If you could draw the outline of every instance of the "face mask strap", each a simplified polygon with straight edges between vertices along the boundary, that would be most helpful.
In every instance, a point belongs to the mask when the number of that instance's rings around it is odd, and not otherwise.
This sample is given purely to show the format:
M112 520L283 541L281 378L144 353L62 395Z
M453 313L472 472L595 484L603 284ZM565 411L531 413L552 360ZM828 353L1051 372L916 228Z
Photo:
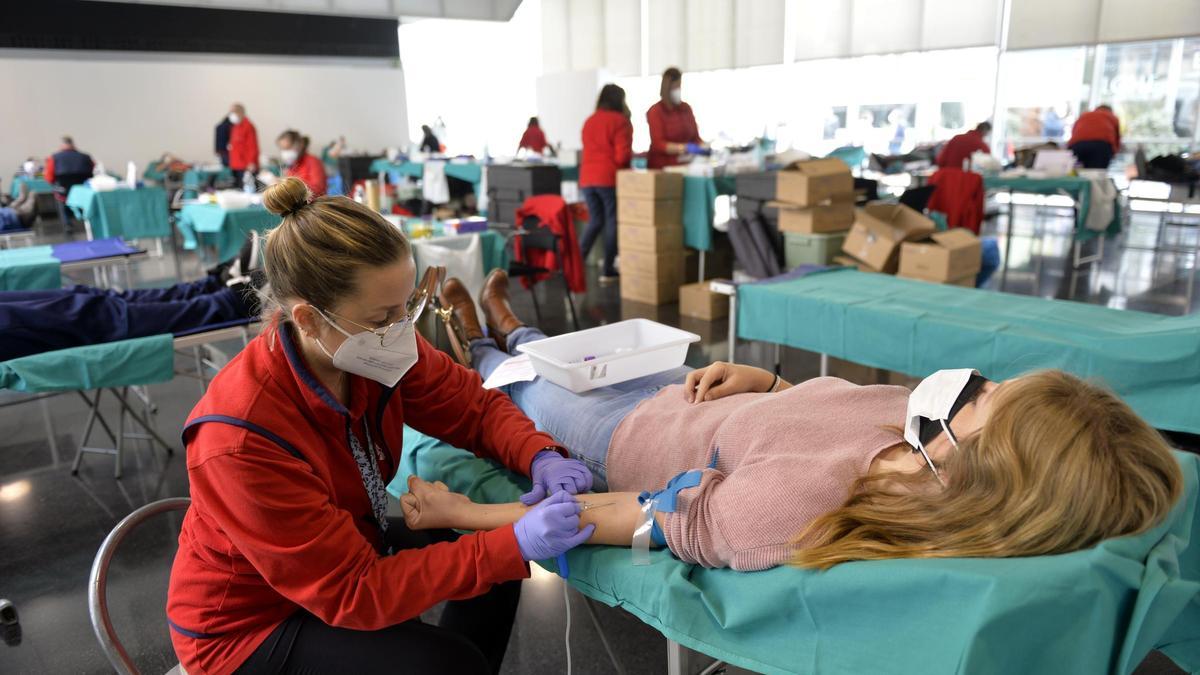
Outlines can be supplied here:
M924 458L931 471L932 471L939 484L944 488L946 485L932 459L927 452L923 443L918 443L917 450Z
M946 420L939 420L942 428L953 446L957 449L959 444L955 435Z

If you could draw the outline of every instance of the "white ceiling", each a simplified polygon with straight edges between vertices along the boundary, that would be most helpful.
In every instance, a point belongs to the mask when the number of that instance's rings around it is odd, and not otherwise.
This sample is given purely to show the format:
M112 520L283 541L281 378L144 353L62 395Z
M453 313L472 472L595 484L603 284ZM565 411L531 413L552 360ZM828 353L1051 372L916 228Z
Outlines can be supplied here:
M345 16L398 18L402 17L463 19L476 20L503 21L510 20L522 0L122 0L126 2L139 2L145 4L165 4L230 9L340 15Z

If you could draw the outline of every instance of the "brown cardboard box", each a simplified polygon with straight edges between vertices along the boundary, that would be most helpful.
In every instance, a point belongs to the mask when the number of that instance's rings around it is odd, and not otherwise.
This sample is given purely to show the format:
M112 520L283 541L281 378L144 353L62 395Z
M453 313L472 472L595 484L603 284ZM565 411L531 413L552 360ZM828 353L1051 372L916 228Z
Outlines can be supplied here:
M715 293L709 290L709 282L696 283L684 285L679 288L680 303L679 314L684 316L711 321L727 317L729 308L729 296Z
M619 223L626 224L665 225L682 224L682 200L657 200L653 199L621 196L618 200L617 219Z
M816 206L829 200L854 201L854 182L849 167L839 159L817 159L793 163L777 173L775 200L803 207Z
M623 270L620 279L620 294L622 299L631 300L653 305L659 305L677 302L679 295L679 285L678 280L660 280L652 276L630 273Z
M894 275L898 267L900 246L903 242L922 239L933 233L936 229L933 221L914 210L900 204L872 203L856 211L855 222L843 246L843 251L874 270Z
M981 242L972 232L959 228L933 233L928 241L906 242L901 247L898 276L937 282L945 282L972 277L979 272L981 265Z
M783 232L806 234L819 234L844 231L851 227L855 219L855 202L851 201L836 201L812 207L799 207L783 202L768 202L766 207L777 209L778 217L778 229Z
M682 224L662 226L653 226L636 224L630 225L618 223L618 248L622 253L635 250L652 252L683 251L683 229Z
M681 200L683 191L684 175L677 173L658 171L636 170L620 170L617 175L617 194L621 199L630 197L655 200Z
M620 257L620 273L629 275L652 277L660 281L669 281L679 285L682 281L684 273L684 255L682 251L668 251L660 253L634 250L623 250Z
M946 284L951 285L970 288L975 288L978 272L967 275L963 277L945 282Z

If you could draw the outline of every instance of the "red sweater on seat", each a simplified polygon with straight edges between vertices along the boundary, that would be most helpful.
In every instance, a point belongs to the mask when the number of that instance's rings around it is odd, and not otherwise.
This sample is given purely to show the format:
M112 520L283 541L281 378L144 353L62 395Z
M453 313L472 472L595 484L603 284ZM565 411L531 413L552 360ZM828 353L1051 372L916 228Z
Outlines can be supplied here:
M579 169L579 187L616 187L616 171L629 167L632 156L632 127L630 121L622 114L614 111L601 109L596 111L586 120L582 130L582 150Z
M378 460L382 479L390 482L398 468L404 423L528 475L534 454L556 442L541 432L499 391L482 389L479 375L457 365L418 336L419 360L393 390L351 374L349 408L343 407L308 370L288 328L266 331L222 369L190 416L185 437L192 504L185 516L168 591L167 614L176 653L188 673L233 672L284 619L303 608L330 625L358 630L376 630L414 618L440 601L478 596L497 583L529 576L511 527L465 535L456 541L380 556L381 536L347 436L368 426L382 456Z

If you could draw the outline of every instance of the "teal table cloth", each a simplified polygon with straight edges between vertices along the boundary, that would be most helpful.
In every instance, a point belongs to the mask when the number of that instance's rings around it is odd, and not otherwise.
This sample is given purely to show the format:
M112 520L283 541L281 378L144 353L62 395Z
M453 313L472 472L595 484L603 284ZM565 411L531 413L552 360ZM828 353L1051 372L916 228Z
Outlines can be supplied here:
M1036 369L1055 368L1106 383L1155 428L1200 434L1200 314L1172 317L1080 303L937 284L851 270L841 269L775 283L743 284L738 287L737 336L750 340L761 340L824 354L921 378L942 368L975 368L994 381L1010 378Z
M269 212L263 207L257 206L227 210L216 204L187 204L180 210L177 220L177 226L183 237L185 250L195 250L199 238L209 242L217 249L217 260L224 261L230 259L238 253L249 231L263 233L281 223L281 218Z
M484 272L485 276L493 269L508 269L511 257L507 239L495 231L488 230L480 232Z
M846 163L849 168L853 170L861 167L866 160L867 154L864 148L859 146L845 146L834 149L826 158L838 159Z
M712 248L712 227L715 215L715 201L718 195L732 195L736 193L735 176L718 176L714 177L696 176L685 176L683 192L683 214L684 242L687 247L709 252Z
M567 182L578 182L579 178L579 167L576 165L559 165L562 181Z
M0 362L0 389L31 393L55 392L144 385L170 381L174 376L174 342L171 333L100 344L83 346L43 353Z
M1141 535L1105 541L1094 548L1063 555L1029 558L896 560L849 563L821 572L784 567L750 573L688 565L661 549L651 551L651 565L633 567L628 547L583 546L567 553L571 585L589 597L626 610L674 641L735 665L765 673L877 674L946 673L1011 673L1056 675L1131 672L1152 648L1159 648L1191 673L1200 669L1200 522L1197 516L1199 457L1176 452L1183 469L1186 493L1164 524ZM409 474L440 481L477 502L514 502L528 487L528 482L492 461L482 459L405 427L400 469L388 488L393 495L403 494ZM554 561L543 561L544 568L555 569Z
M1114 200L1114 216L1107 229L1102 234L1085 226L1090 209L1092 186L1091 180L1082 177L1070 176L1047 178L1035 178L1023 176L1011 177L990 176L984 178L985 189L1008 190L1015 192L1050 195L1064 193L1073 198L1077 205L1076 238L1081 241L1087 241L1103 234L1108 237L1121 233L1121 217L1119 200Z
M35 177L31 178L25 175L18 174L13 177L10 195L14 199L20 196L20 189L22 185L27 185L32 193L49 193L54 191L54 186L42 177Z
M0 291L21 291L51 289L61 288L61 262L53 256L53 247L48 245L0 250Z
M93 239L120 237L127 239L170 236L170 222L166 192L161 187L151 186L134 189L120 188L110 191L96 192L86 185L76 185L69 190L66 203L78 217L90 222Z

